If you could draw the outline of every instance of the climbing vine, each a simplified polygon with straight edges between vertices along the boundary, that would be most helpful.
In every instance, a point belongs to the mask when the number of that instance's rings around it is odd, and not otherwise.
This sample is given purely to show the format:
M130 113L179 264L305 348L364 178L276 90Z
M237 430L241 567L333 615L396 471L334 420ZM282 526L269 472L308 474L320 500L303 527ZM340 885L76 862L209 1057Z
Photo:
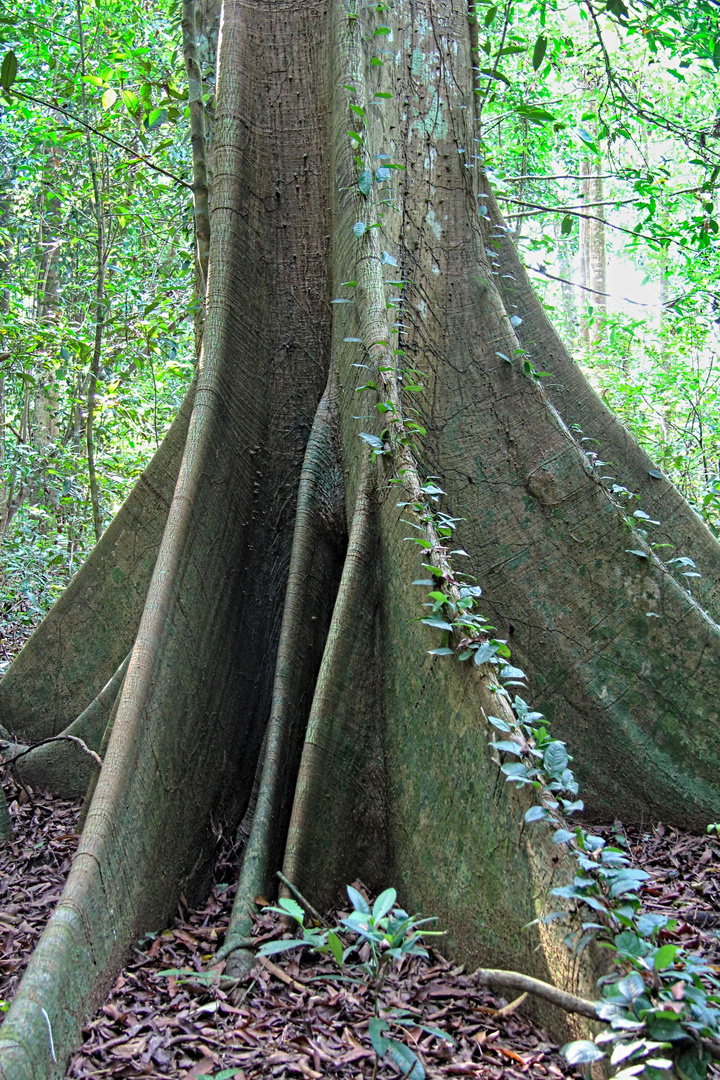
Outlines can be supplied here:
M543 916L543 922L580 917L564 940L576 957L594 941L614 954L611 972L600 980L601 996L595 1015L609 1026L596 1039L571 1042L562 1049L571 1063L585 1066L608 1055L618 1079L644 1074L656 1080L673 1068L683 1080L703 1080L711 1057L720 1057L720 984L712 971L668 939L674 924L668 917L644 913L639 894L648 873L632 866L627 852L581 826L569 827L567 817L584 809L565 742L551 736L546 719L512 689L525 688L525 672L512 665L508 642L495 636L495 629L479 610L480 587L471 576L454 570L453 558L470 556L461 548L449 548L459 520L440 507L444 491L435 477L421 479L414 440L427 434L422 425L406 416L402 394L422 392L421 372L404 366L404 350L390 344L398 326L390 327L387 313L399 303L386 297L386 285L405 287L408 281L383 281L384 266L397 266L396 257L381 248L382 203L388 201L383 189L394 166L389 155L379 155L383 163L374 170L363 132L347 131L357 170L356 191L359 213L353 231L358 247L358 280L344 283L355 289L362 337L346 339L364 344L370 376L357 390L376 393L376 410L388 423L379 435L360 432L374 458L389 456L395 473L390 482L399 485L408 495L397 505L414 520L403 519L416 534L407 538L422 550L426 575L413 583L428 590L420 621L443 636L430 655L472 662L497 680L490 688L508 700L513 720L487 715L491 746L507 782L534 790L537 801L525 813L523 826L535 823L553 830L552 843L565 848L578 867L572 882L552 891L572 907ZM355 10L348 12L351 63L349 111L364 123L367 92L361 57L359 16ZM682 575L697 575L693 561L685 555L670 561ZM626 519L633 532L654 522L640 509ZM628 551L641 558L651 557L651 541ZM611 493L615 499L632 494L616 485ZM390 34L388 26L373 29L372 38ZM528 377L541 377L539 373L526 363L524 370ZM383 63L374 55L371 66ZM590 469L600 462L587 459Z

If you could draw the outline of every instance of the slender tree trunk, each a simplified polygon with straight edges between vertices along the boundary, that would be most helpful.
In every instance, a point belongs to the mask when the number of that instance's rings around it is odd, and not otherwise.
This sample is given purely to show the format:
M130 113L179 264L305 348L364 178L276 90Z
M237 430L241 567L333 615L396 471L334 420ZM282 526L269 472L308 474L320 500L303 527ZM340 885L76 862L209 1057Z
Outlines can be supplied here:
M95 326L93 346L90 365L87 396L87 413L85 427L89 489L95 539L99 540L102 533L102 522L95 460L94 425L97 385L102 349L104 326L106 315L105 284L107 252L105 225L104 192L101 188L96 159L89 130L86 130L86 140L88 167L93 191L93 202L92 209L96 224L96 278L94 304ZM82 75L85 76L85 55L81 0L77 0L76 7ZM82 103L83 117L87 116L84 87L82 82Z
M581 324L583 343L587 349L596 344L600 337L604 318L607 312L607 266L605 228L602 209L592 211L593 217L579 218L580 242L580 276L586 302L592 304L591 320L583 319ZM586 203L603 202L602 157L582 158L579 171L583 177L580 183L580 193Z
M554 228L560 275L564 280L560 283L563 317L562 322L564 343L568 350L572 351L576 344L578 336L578 316L576 295L572 282L572 265L569 246L569 237L563 236L561 232L561 222L558 216L554 214Z
M207 281L210 233L209 190L202 72L199 64L196 35L196 23L200 13L194 0L183 0L182 19L183 49L188 82L188 90L192 155L196 270L196 353L199 354L202 339Z

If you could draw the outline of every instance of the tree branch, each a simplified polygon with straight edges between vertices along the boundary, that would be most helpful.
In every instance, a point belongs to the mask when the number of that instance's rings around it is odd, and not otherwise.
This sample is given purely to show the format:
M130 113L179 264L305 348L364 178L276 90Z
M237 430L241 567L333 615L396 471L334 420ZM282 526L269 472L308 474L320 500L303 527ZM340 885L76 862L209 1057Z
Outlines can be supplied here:
M640 195L625 199L611 199L589 203L581 203L568 206L559 206L553 209L560 211L568 212L608 206L616 207L636 204L642 201L645 196ZM523 200L500 194L496 194L496 199L519 206L531 206L536 205ZM685 194L697 193L701 191L701 186L694 187L664 194L674 197ZM589 176L582 179L590 179Z
M157 165L149 158L85 121L73 113L66 109L56 105L49 101L30 95L18 90L13 86L10 93L38 105L49 109L69 119L78 124L86 130L95 134L107 142L131 155L145 164L152 170L169 178L179 185L192 191L192 185L169 171Z

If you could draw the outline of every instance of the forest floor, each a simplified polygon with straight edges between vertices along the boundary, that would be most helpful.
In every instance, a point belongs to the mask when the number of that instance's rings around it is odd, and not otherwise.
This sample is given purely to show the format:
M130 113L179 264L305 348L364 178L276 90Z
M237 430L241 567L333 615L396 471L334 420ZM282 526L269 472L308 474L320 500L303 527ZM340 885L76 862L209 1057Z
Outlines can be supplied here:
M377 1067L368 1029L375 1005L368 985L340 977L332 960L315 962L294 952L259 961L249 979L234 990L222 985L223 964L212 963L223 940L234 896L243 845L219 835L214 882L204 906L191 911L182 897L172 926L139 942L100 1010L85 1026L83 1045L70 1062L67 1078L156 1076L192 1080L198 1077L245 1080L264 1077L348 1080L389 1080L404 1073L388 1054ZM382 991L383 1009L404 1010L404 1023L386 1034L397 1036L421 1058L428 1080L464 1076L493 1080L558 1080L579 1075L569 1068L548 1035L524 1018L522 1002L507 1002L474 985L471 975L433 951L427 959L407 957L389 973ZM0 1011L11 1000L36 942L62 890L78 839L76 824L82 800L68 801L18 786L10 775L2 778L13 824L13 839L0 850ZM593 830L627 847L633 862L651 874L641 894L646 910L671 915L676 925L668 938L720 970L720 859L719 840L657 825L630 829L618 823ZM259 913L255 932L260 943L284 932L272 913ZM422 1029L428 1025L445 1033L452 1043ZM720 1072L713 1066L708 1079L720 1080Z
M190 1079L203 1076L243 1080L260 1077L358 1080L372 1077L376 1062L367 1027L373 1014L373 995L367 984L341 980L332 961L314 963L291 952L257 964L251 980L233 992L220 986L223 964L213 965L213 955L223 940L232 904L241 848L220 837L214 884L205 905L190 911L182 899L172 926L139 942L99 1012L84 1028L84 1043L70 1063L68 1078L157 1076ZM427 960L407 958L387 977L382 998L385 1008L406 1010L403 1040L421 1057L428 1080L460 1076L497 1080L557 1080L576 1075L566 1064L546 1032L530 1024L518 1006L475 986L465 971L433 952ZM35 943L60 893L78 839L75 826L81 804L22 789L9 777L4 781L14 828L13 840L0 851L0 1000L10 1001ZM603 831L626 842L634 862L650 873L642 895L647 910L669 914L677 921L671 939L714 965L720 963L720 943L714 927L720 920L720 854L716 840L660 826L629 830L616 823ZM283 933L274 915L259 914L255 933L264 941ZM377 1069L377 1080L401 1076L401 1069L388 1056ZM421 1024L443 1030L453 1045L422 1030Z

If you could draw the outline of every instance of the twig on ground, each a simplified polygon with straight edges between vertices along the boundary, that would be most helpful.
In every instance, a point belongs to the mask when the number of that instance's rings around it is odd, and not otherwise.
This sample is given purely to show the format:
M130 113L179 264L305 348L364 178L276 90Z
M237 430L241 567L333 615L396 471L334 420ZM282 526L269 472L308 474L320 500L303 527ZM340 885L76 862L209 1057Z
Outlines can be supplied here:
M293 894L298 901L306 910L310 914L322 925L327 926L327 921L317 910L300 892L296 887L281 871L277 871L277 876Z

